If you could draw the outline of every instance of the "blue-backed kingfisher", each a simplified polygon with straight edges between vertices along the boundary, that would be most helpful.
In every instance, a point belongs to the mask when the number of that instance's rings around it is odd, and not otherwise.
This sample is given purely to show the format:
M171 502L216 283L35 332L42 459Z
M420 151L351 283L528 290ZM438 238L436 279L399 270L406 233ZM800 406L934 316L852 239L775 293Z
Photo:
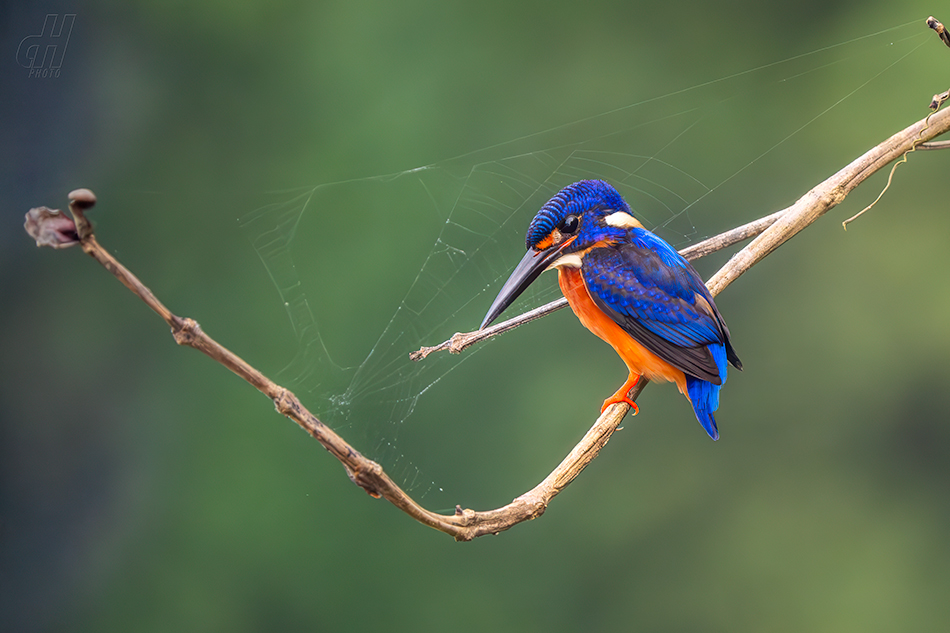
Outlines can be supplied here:
M527 253L509 277L485 317L481 329L492 323L543 271L556 268L561 290L582 324L613 347L628 367L630 377L603 405L602 411L612 404L626 401L638 412L637 406L626 395L642 376L657 382L674 382L692 404L697 419L713 440L719 439L714 413L718 407L720 390L727 377L727 362L741 370L741 363L731 343L729 330L698 273L672 246L643 227L620 194L608 182L586 179L563 188L541 208L529 225L526 240Z

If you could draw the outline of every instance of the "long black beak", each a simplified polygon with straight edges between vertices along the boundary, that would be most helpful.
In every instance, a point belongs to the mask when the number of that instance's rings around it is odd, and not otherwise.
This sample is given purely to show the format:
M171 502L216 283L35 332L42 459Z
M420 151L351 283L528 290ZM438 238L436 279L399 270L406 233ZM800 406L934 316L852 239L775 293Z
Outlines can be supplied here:
M483 329L489 325L509 306L518 298L526 288L560 256L561 252L572 240L568 240L557 246L553 246L541 251L529 249L512 273L493 302L479 329Z

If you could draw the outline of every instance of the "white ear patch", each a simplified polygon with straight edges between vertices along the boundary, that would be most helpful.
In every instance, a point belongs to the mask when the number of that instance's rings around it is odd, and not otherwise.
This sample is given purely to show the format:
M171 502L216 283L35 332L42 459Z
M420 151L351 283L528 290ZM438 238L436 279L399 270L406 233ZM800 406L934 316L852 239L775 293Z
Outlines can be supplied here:
M622 211L618 211L604 218L606 224L610 226L621 228L643 228L643 226L638 220L628 213Z
M582 264L582 259L580 255L573 253L562 256L553 262L548 266L547 270L558 269L563 267L570 268L581 268Z

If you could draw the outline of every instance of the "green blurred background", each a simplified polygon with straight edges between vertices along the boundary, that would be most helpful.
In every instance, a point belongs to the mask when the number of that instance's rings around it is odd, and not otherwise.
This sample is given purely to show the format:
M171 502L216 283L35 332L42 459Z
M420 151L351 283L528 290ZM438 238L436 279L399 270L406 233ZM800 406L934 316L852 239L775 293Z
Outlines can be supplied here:
M429 367L351 369L373 354L397 354L475 326L522 249L523 230L534 211L570 174L539 167L541 187L526 197L508 186L543 159L562 160L561 148L660 155L674 167L650 182L693 199L694 177L713 190L684 215L648 218L680 246L781 208L874 144L926 114L930 96L950 84L950 54L922 24L942 7L916 2L733 2L712 3L174 2L6 3L2 8L0 234L0 625L4 631L498 630L793 631L944 630L950 623L950 371L946 176L950 155L914 154L878 207L844 233L839 222L874 199L887 177L880 173L837 209L742 278L718 300L747 370L731 375L718 417L723 439L712 444L672 386L648 388L641 411L543 517L498 536L458 544L353 487L337 462L244 383L196 352L175 347L163 324L81 252L36 250L21 230L22 216L33 205L65 206L67 191L90 186L100 199L92 216L100 239L177 313L196 318L211 335L269 375L278 375L359 449L384 463L433 509L498 507L536 484L566 454L625 375L620 361L564 311L504 337L463 358L432 359ZM306 377L284 366L316 340L312 331L296 335L271 275L280 261L256 249L267 222L296 214L295 196L321 184L353 180L316 193L288 245L299 281L334 363L303 354ZM443 225L468 224L453 196L502 196L516 200L488 221L491 248L467 252L480 278L418 285ZM48 13L77 15L59 78L31 79L15 55L22 38L38 33ZM708 82L896 27L884 35L720 82ZM398 306L450 289L451 300L419 312L419 327ZM332 397L350 384L379 377L394 393L362 389L343 402ZM437 379L408 417L386 407ZM620 154L598 173L608 176L637 162ZM708 277L729 256L721 253L696 265ZM554 296L549 278L528 304ZM501 173L466 189L464 176ZM372 179L428 164L422 173Z

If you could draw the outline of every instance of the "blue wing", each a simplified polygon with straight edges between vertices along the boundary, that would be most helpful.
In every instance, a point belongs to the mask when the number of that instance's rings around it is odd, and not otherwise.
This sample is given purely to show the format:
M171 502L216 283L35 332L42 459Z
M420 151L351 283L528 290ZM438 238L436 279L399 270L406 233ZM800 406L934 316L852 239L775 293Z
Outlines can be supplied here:
M585 283L596 305L644 347L687 374L719 386L724 378L709 346L722 345L730 362L739 369L741 364L731 345L728 331L709 292L692 266L664 241L644 229L632 229L629 241L592 249L583 257L582 272Z

